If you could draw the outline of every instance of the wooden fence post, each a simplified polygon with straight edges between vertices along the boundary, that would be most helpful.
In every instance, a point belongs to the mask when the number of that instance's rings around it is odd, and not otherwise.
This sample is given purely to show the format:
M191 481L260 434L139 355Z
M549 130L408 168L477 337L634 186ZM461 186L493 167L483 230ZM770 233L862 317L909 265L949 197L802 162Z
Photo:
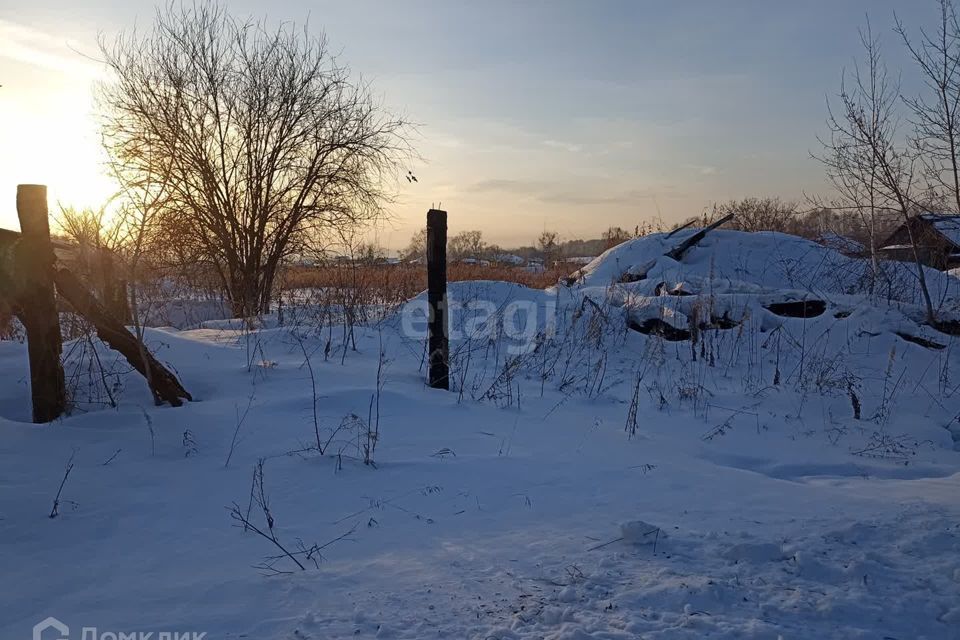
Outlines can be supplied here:
M427 243L426 247L427 261L429 317L428 326L429 336L428 340L429 370L428 379L430 387L449 390L449 348L448 329L446 247L447 227L447 211L430 209L427 214Z
M66 396L64 374L61 362L62 341L53 280L53 274L55 257L50 239L46 185L17 185L17 210L22 233L16 252L18 277L23 277L22 293L18 302L21 318L27 335L32 399L33 421L37 423L51 422L66 410Z

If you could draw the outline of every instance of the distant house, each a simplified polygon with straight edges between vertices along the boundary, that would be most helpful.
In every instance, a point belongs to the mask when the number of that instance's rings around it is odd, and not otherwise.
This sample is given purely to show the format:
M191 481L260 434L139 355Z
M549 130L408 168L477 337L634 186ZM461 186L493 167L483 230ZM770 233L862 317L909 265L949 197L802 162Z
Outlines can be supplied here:
M916 241L921 262L936 269L945 270L960 266L960 215L925 213L913 217L894 231L881 245L879 250L884 256L894 260L907 261L915 260L910 236L911 230Z
M544 261L540 258L530 258L524 268L527 271L531 273L543 273L545 270Z
M566 257L562 259L563 262L571 264L584 265L588 264L594 260L596 256L573 256L571 257Z
M521 266L525 264L525 259L517 255L506 253L493 255L492 261L499 264L503 264L515 266Z

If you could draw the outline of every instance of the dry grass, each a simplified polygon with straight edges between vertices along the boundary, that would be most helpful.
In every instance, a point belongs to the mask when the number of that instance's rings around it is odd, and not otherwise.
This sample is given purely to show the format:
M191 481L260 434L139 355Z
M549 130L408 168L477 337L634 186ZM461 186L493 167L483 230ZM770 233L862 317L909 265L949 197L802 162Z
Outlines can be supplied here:
M296 266L288 268L283 275L282 284L283 289L336 288L349 287L365 291L378 300L399 301L410 299L426 289L427 283L426 267L422 265L351 264L345 263L311 267ZM565 265L548 269L541 273L533 273L523 268L503 265L482 266L452 262L448 264L447 273L448 281L497 280L519 283L532 288L544 288L556 284L560 278L569 274L573 267Z
M337 309L353 318L347 324L363 320L366 312L362 308L368 305L399 305L427 289L426 265L405 264L397 265L341 262L332 261L325 265L309 267L299 266L286 267L278 282L280 291L275 292L275 300L283 296L283 291L312 290L310 301ZM448 267L448 281L498 280L518 283L529 287L542 289L553 285L576 269L576 265L560 265L536 274L521 267L498 265L486 266L449 262ZM179 282L184 296L196 296L201 291L215 297L217 290L214 277L208 270L196 269L190 273L177 276L159 269L145 268L138 275L138 296L141 306L157 303L173 295L169 289L171 283ZM19 323L14 322L9 307L0 300L0 341L20 338ZM85 334L88 328L82 323L76 326L65 324L62 328L67 341ZM92 286L91 277L81 270ZM61 310L68 312L73 310L67 306ZM68 313L67 318L75 317Z

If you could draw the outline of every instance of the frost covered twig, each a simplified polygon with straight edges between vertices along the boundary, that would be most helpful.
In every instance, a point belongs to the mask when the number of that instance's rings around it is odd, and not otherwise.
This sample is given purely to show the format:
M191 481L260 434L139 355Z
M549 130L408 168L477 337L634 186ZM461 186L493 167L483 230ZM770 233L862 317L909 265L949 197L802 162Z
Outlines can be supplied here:
M631 438L635 435L638 427L637 420L637 416L639 408L639 396L642 377L642 373L638 372L629 409L625 426L625 430Z
M264 486L263 458L261 458L255 466L253 484L251 491L251 503L245 515L241 510L238 504L234 503L229 509L232 519L238 522L237 526L242 526L245 531L252 531L270 542L283 552L284 556L290 558L302 571L307 569L290 551L288 551L278 539L274 530L275 522L270 509ZM266 522L266 532L251 521L250 515L253 501L259 506Z
M322 445L319 430L319 418L317 412L317 401L316 380L315 375L310 358L302 338L298 332L295 330L290 332L298 344L304 357L304 362L308 370L311 382L312 412L312 416L317 448L320 454L323 455L325 447Z
M49 518L56 518L59 514L59 508L61 495L66 482L74 466L74 458L78 449L74 449L69 457L65 467L65 471L53 503Z
M302 571L306 570L305 562L311 562L317 567L323 558L320 552L335 543L347 538L357 530L357 522L347 531L326 543L307 546L302 539L297 538L295 550L290 550L280 541L275 529L276 525L274 517L270 508L264 485L264 467L265 459L261 458L255 467L250 493L250 501L245 513L235 501L229 509L231 517L244 531L251 531L268 541L282 553L265 557L262 563L254 567L268 573L291 573L277 568L278 562L288 558ZM260 508L266 527L259 526L251 520L252 507L254 503Z
M141 408L141 410L148 428L151 440L151 456L155 455L155 433L151 416L147 413L145 409Z
M102 463L102 466L107 466L121 453L122 449L118 448L109 458Z
M382 342L382 334L377 368L375 393L371 396L363 452L364 464L375 467L374 454L379 437L380 415L380 398L384 383L384 369L387 362L386 355Z
M289 551L280 543L273 531L271 518L270 525L266 533L248 520L240 510L239 506L235 502L230 509L231 517L240 523L244 529L252 531L270 542L283 552L283 557L286 557L293 561L301 570L306 570L306 567Z
M247 405L242 414L239 412L239 407L235 407L237 419L237 421L224 467L228 467L236 446L239 432L250 410L253 401L255 397L254 391L252 391L248 397Z
M319 568L319 564L324 558L320 552L324 549L336 543L348 539L357 529L360 523L355 523L352 527L338 536L322 544L315 543L307 547L302 540L298 539L297 544L298 550L291 553L292 556L299 556L303 558L307 561L312 562L316 568ZM255 568L274 573L285 573L282 571L278 571L275 567L276 563L289 555L284 554L265 557L264 562Z

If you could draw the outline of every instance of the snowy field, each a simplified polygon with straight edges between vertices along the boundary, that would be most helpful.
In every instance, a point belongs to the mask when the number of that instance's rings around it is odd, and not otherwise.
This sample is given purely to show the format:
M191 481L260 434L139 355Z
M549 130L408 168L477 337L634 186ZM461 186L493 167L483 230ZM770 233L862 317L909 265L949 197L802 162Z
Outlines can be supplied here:
M960 638L960 339L926 327L907 271L870 296L860 294L865 266L817 245L783 235L716 232L678 261L662 255L689 231L668 239L658 235L625 243L585 267L577 282L542 292L493 281L453 284L452 391L425 387L422 298L355 333L355 350L341 329L265 319L252 331L235 321L211 321L191 330L149 330L147 338L158 357L173 366L196 401L180 408L154 407L142 379L110 368L115 356L95 342L106 378L70 343L66 365L85 393L102 383L111 389L52 426L30 425L26 346L0 342L0 567L0 639L29 638L35 623L54 615L79 639L84 627L110 633L205 632L207 638L318 640L332 638L562 639L693 638ZM778 302L815 299L827 305L816 317L788 317L768 311ZM960 281L929 271L938 306L955 311ZM639 331L652 319L693 334L682 341ZM48 517L70 459L56 519Z

